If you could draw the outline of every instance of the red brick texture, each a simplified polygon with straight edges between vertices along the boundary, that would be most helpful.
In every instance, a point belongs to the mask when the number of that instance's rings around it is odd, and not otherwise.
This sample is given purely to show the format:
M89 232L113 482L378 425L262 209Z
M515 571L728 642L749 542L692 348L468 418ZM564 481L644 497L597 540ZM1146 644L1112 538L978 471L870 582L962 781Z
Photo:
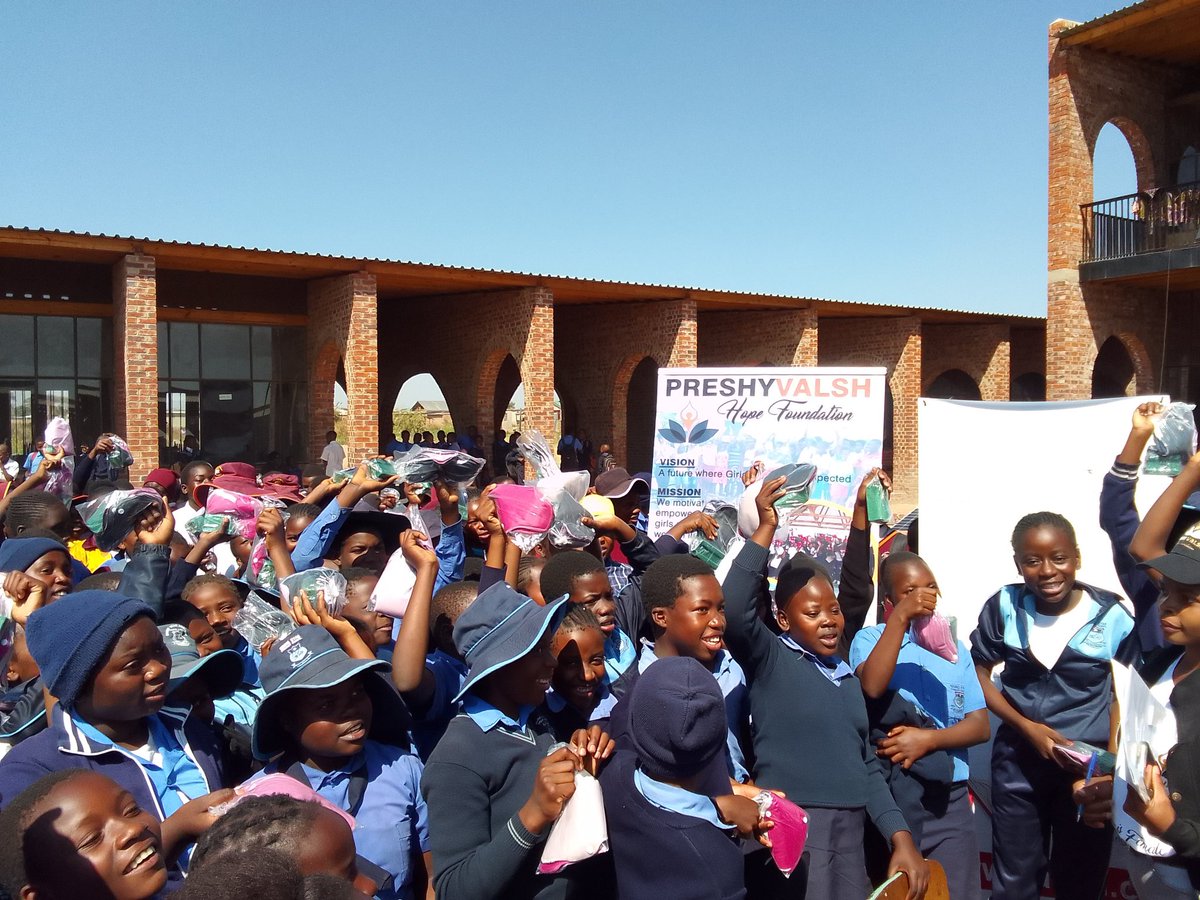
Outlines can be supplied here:
M129 478L138 484L158 463L157 285L155 260L150 256L130 254L122 258L113 266L114 416L113 431L125 438L134 457Z
M566 409L571 409L577 421L566 420L565 426L586 430L595 444L610 443L620 465L626 463L629 446L627 430L632 406L635 421L652 421L656 395L651 389L630 397L630 383L637 365L649 357L659 367L697 366L697 314L694 300L666 300L652 303L559 306L554 321L555 366L558 388Z
M348 463L378 452L378 345L376 280L372 274L360 272L312 282L308 286L307 308L309 319L307 338L309 417L309 457L316 460L326 442L326 433L333 428L332 402L339 361L344 367L348 400L346 446Z
M1010 329L1008 323L981 323L977 324L924 324L922 331L922 388L926 390L940 374L951 369L958 369L969 375L978 385L982 400L1003 401L1010 399L1011 366Z
M823 366L882 366L888 369L888 382L892 398L891 472L897 507L916 503L918 454L917 435L917 402L922 386L922 325L919 316L894 318L845 319L824 318L820 322L819 364Z
M1118 285L1080 284L1078 268L1083 252L1083 221L1080 206L1093 201L1093 155L1099 131L1109 122L1117 126L1128 141L1134 157L1138 191L1174 183L1174 164L1188 144L1196 142L1200 126L1190 111L1167 102L1187 86L1187 72L1081 47L1061 47L1057 34L1067 23L1059 20L1050 26L1049 58L1048 313L1046 340L1047 400L1090 398L1092 371L1099 348L1109 336L1119 336L1132 356L1138 374L1129 389L1141 392L1156 390L1153 361L1160 358L1164 303L1162 294Z
M760 311L701 312L698 316L698 356L700 366L816 366L818 354L817 314L812 310L767 310Z

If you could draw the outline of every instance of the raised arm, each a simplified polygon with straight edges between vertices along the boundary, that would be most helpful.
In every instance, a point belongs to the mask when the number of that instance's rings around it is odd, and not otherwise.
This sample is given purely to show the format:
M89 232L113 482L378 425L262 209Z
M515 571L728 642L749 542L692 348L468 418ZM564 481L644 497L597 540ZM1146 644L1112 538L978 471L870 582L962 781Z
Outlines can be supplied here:
M760 525L735 558L723 585L723 591L726 604L726 641L735 658L746 672L749 681L779 648L778 640L758 615L757 601L770 546L779 523L774 504L783 494L784 477L762 483L756 500Z
M1200 452L1190 458L1180 473L1172 481L1147 513L1132 540L1129 551L1134 558L1140 561L1149 560L1169 552L1167 545L1170 532L1182 507L1190 495L1200 487Z
M392 680L407 702L417 711L424 710L432 698L436 685L436 680L426 664L430 634L430 609L438 567L437 556L421 544L417 532L410 530L401 535L401 549L405 559L416 571L416 579L398 635L392 658Z

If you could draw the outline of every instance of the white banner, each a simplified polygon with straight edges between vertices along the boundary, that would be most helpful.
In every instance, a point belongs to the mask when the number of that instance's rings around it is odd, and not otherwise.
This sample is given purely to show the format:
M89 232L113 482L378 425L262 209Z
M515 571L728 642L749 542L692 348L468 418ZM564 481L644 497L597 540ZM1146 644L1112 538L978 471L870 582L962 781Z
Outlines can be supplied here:
M933 569L942 593L938 611L958 617L960 638L968 639L984 601L1003 585L1019 581L1010 542L1013 526L1024 514L1048 510L1064 515L1074 526L1081 551L1080 580L1123 595L1113 566L1110 542L1099 526L1099 498L1103 477L1124 445L1136 406L1152 400L1167 402L1165 398L1155 396L1086 401L1034 403L1004 403L919 399L919 430L920 552ZM1139 478L1136 505L1144 513L1170 482L1167 477L1151 475Z
M787 515L777 537L776 560L784 553L807 552L827 562L837 578L858 484L867 471L881 464L886 370L881 368L665 368L659 370L650 513L650 535L659 536L685 515L716 497L736 505L744 492L740 474L759 461L767 471L788 463L811 463L819 470L807 503Z

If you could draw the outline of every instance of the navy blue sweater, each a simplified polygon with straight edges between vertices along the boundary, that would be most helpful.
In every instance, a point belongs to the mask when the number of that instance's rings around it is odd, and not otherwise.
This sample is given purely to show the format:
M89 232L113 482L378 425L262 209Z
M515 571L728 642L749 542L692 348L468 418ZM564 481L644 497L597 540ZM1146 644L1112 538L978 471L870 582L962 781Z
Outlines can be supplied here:
M745 672L748 681L753 743L757 761L755 781L765 787L783 790L788 798L803 807L865 809L880 833L889 839L895 832L909 829L886 784L882 764L868 738L868 716L859 680L851 675L836 685L817 670L813 662L783 644L758 616L755 602L768 551L754 543L747 543L737 556L723 586L726 603L726 643Z
M742 854L738 844L728 833L703 820L662 809L653 805L635 788L633 777L637 757L630 751L618 751L601 775L610 849L616 873L618 893L621 900L727 900L745 897Z
M1128 551L1140 523L1140 517L1135 505L1135 493L1138 480L1138 467L1115 463L1104 477L1100 494L1099 523L1109 538L1115 570L1126 595L1133 604L1139 639L1143 651L1148 651L1165 645L1157 612L1159 588L1146 571L1137 567L1138 562Z

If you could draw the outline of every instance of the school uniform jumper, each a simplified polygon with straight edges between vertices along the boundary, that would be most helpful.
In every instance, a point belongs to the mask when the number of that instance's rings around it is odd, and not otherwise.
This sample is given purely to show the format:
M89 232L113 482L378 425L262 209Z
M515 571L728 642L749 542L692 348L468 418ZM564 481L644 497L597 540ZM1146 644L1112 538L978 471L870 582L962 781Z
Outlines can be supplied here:
M1067 738L1106 748L1110 737L1111 659L1133 664L1139 654L1133 619L1117 595L1077 582L1085 593L1079 602L1088 604L1085 621L1049 668L1029 651L1029 635L1035 615L1035 596L1022 584L1007 585L986 601L971 639L973 660L984 667L1004 662L999 684L1005 697L1027 719L1048 725ZM1043 759L1016 730L1002 723L996 732L991 759L994 900L1036 900L1048 868L1059 900L1095 900L1103 887L1112 840L1112 826L1097 830L1076 822L1076 806L1071 797L1072 776L1053 762ZM1046 849L1053 836L1054 852L1047 861Z
M725 641L747 676L757 782L761 786L783 790L788 798L809 811L807 896L816 900L861 900L869 891L862 844L866 815L886 839L908 828L888 789L881 764L869 742L867 712L860 685L845 664L829 668L772 633L758 615L755 601L768 550L748 541L734 561L724 584L727 625Z

